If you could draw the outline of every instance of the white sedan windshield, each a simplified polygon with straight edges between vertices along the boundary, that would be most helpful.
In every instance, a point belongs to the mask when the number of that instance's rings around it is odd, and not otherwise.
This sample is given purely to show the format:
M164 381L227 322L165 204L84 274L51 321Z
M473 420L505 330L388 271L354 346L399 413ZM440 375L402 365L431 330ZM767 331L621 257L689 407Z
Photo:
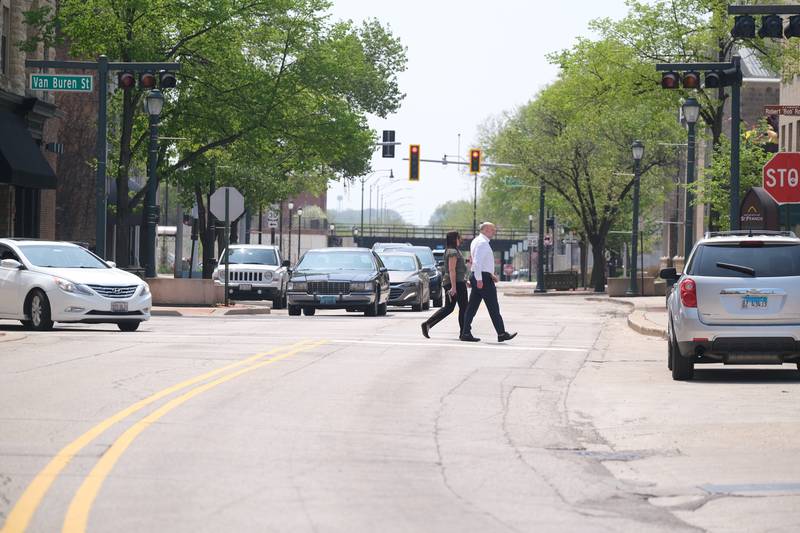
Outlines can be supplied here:
M106 264L85 249L77 246L57 245L27 245L19 247L30 263L38 267L53 268L88 268L97 269L110 268Z

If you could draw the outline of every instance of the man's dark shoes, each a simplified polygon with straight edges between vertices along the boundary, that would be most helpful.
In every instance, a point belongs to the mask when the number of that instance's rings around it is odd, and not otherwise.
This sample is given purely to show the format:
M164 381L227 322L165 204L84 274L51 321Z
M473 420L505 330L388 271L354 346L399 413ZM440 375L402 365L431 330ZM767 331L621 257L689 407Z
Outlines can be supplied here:
M511 340L517 336L517 333L511 333L505 332L500 335L498 335L498 342L502 342Z
M478 342L481 340L480 339L473 336L470 334L466 334L468 335L462 335L460 336L460 340L466 342Z
M426 338L430 338L429 335L429 327L427 323L423 323L421 326L423 336Z

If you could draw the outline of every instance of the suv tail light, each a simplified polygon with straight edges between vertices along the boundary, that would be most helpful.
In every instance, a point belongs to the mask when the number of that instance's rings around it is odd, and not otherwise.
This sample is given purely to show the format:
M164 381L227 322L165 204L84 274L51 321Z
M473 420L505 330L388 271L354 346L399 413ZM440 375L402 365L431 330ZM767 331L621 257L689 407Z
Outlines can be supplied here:
M681 301L684 306L690 308L697 308L697 301L696 284L694 280L690 278L683 279L679 285Z

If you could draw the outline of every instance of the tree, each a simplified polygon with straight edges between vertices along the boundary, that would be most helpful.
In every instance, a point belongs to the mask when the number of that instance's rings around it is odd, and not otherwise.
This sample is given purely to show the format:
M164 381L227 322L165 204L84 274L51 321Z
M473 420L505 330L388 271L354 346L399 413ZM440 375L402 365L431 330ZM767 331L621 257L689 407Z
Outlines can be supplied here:
M608 235L616 223L629 230L629 223L620 216L629 213L631 190L633 186L631 144L637 138L645 143L647 150L642 166L642 212L662 198L666 183L662 171L674 163L673 153L660 144L674 141L683 136L675 115L677 104L672 94L641 89L642 79L654 84L656 75L651 66L638 60L630 47L610 38L595 42L581 40L572 49L550 58L562 68L558 80L538 94L534 100L510 114L490 139L488 153L494 160L514 163L517 178L532 187L544 184L550 197L556 196L561 200L556 204L592 246L594 265L591 282L597 292L605 291L605 253Z
M473 202L466 200L458 200L456 201L449 201L442 204L437 207L432 214L429 220L430 226L442 226L456 228L471 228L473 217Z
M211 276L215 222L206 212L208 196L216 186L237 183L248 190L248 200L258 206L309 189L322 190L329 179L361 175L368 171L374 135L366 123L367 113L383 117L397 109L403 97L398 87L397 74L405 68L405 48L375 20L357 27L351 23L330 23L326 13L329 2L318 0L63 0L54 20L37 12L41 40L50 38L48 31L58 27L61 37L69 39L73 56L92 57L102 53L117 61L179 61L182 65L177 89L169 91L162 120L162 136L181 139L160 144L159 178L177 183L183 191L191 191L199 211L202 227L204 275ZM112 130L110 144L114 151L110 168L116 168L118 203L117 260L125 265L129 246L127 223L131 211L141 202L141 194L129 199L128 181L132 168L142 165L146 155L147 125L141 110L142 90L118 91L112 106L118 117L119 127Z

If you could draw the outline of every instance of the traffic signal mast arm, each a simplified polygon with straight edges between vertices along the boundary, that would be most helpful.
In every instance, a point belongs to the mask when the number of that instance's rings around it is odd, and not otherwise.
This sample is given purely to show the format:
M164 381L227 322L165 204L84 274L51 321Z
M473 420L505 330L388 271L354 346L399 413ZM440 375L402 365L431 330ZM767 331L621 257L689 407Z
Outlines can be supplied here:
M735 15L793 15L800 14L800 5L749 5L747 6L728 6L728 14Z
M161 69L168 70L180 70L181 63L158 63L136 62L108 62L108 70L152 71ZM85 69L94 70L98 69L98 62L94 61L59 61L37 60L25 60L26 67L53 68Z
M713 63L660 63L656 64L656 71L662 72L681 71L717 71L735 67L734 63L730 62L717 62Z
M442 159L419 159L420 162L432 163L436 163L444 165L452 164L459 165L470 166L470 161L464 161L448 160L446 156ZM488 163L481 161L481 167L504 168L517 168L519 165L504 163ZM403 161L408 161L408 158L404 158Z

